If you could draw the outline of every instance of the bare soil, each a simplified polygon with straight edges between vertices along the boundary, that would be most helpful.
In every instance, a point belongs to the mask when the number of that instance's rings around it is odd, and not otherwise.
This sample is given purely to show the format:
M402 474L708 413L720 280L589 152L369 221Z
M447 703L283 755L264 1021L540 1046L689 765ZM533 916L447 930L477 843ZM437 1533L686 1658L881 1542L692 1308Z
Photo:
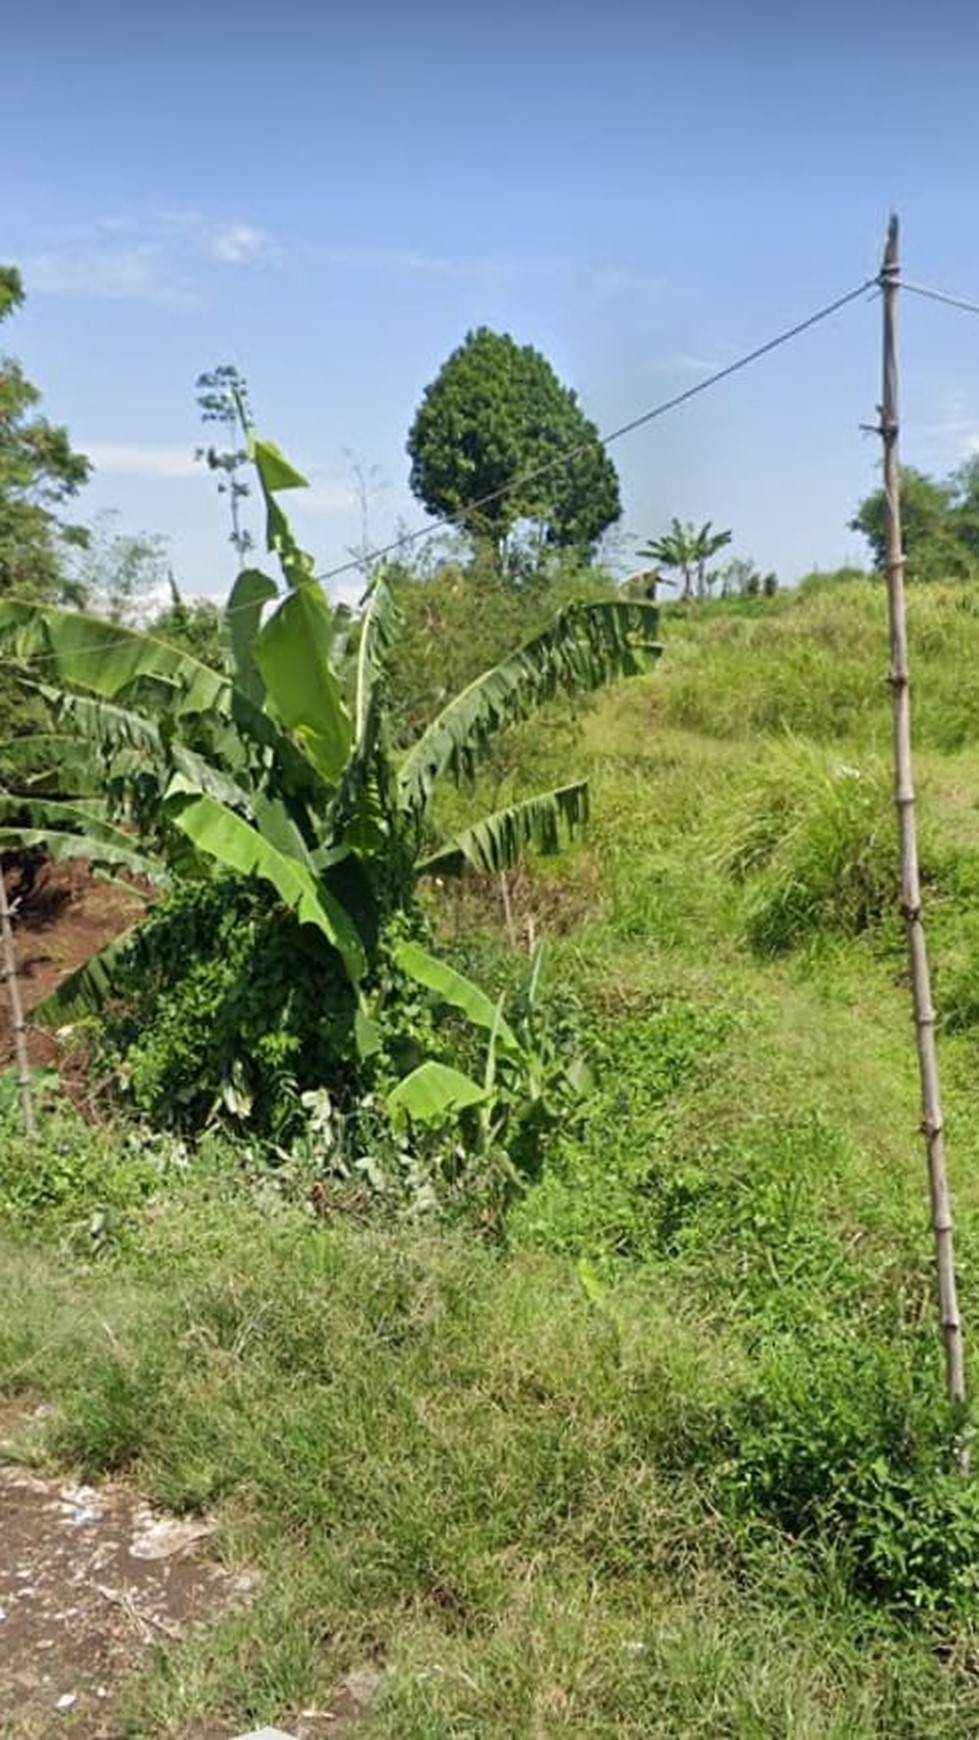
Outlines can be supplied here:
M234 1575L205 1555L216 1525L210 1518L179 1519L151 1509L127 1485L113 1480L91 1487L37 1474L22 1464L43 1413L6 1408L0 1420L0 1732L18 1740L48 1740L49 1735L70 1735L73 1740L115 1740L114 1717L123 1680L155 1642L175 1639L248 1598L256 1580L248 1575Z
M208 1553L217 1523L207 1516L180 1518L148 1506L127 1483L112 1479L91 1486L40 1474L25 1465L46 1410L0 1403L0 1734L10 1740L120 1740L119 1707L125 1683L155 1645L182 1638L250 1601L260 1579L254 1572L231 1572ZM375 1662L347 1674L335 1687L328 1708L304 1710L288 1724L296 1740L345 1740L367 1715L384 1679ZM181 1740L229 1740L230 1727L193 1721Z
M137 921L146 908L146 896L141 890L94 877L88 865L77 862L62 866L44 863L31 878L14 867L5 872L5 884L13 912L13 927L21 1002L26 1015L71 972ZM55 1068L66 1064L69 1088L77 1083L78 1062L71 1063L63 1041L52 1029L30 1022L28 1036L29 1061L32 1066ZM9 1000L0 990L0 1069L13 1061L13 1035Z

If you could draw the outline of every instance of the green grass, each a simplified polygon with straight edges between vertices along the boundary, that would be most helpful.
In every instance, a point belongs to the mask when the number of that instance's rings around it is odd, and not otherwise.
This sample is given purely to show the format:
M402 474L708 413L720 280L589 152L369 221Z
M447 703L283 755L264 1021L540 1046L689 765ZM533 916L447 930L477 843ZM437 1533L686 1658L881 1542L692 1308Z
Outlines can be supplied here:
M222 1557L263 1573L253 1610L160 1653L128 1692L126 1736L178 1738L195 1718L247 1729L323 1703L348 1668L383 1663L385 1690L362 1732L395 1740L579 1736L970 1736L979 1731L979 1502L956 1470L954 1421L945 1412L906 970L893 902L884 601L875 582L819 583L774 601L668 614L660 670L587 708L574 725L574 762L592 779L593 823L571 852L511 880L516 932L551 936L554 996L575 998L598 1075L586 1120L556 1132L542 1177L511 1208L504 1244L430 1215L315 1220L296 1183L214 1143L188 1170L158 1144L84 1136L64 1119L31 1151L8 1131L0 1160L0 1392L49 1398L44 1455L91 1475L122 1469L150 1496L177 1509L216 1507ZM941 1058L966 1323L979 1313L979 920L978 612L966 588L927 587L911 598L923 862L941 1020ZM432 896L437 920L489 977L508 975L497 889ZM567 758L566 720L558 734L515 734L504 771L545 785Z
M225 1520L217 1551L264 1573L253 1610L165 1653L129 1694L126 1735L181 1735L191 1715L241 1724L270 1722L325 1698L345 1669L381 1657L388 1673L384 1698L367 1731L380 1735L490 1734L862 1734L969 1733L979 1714L969 1673L940 1665L925 1636L853 1602L834 1563L796 1560L772 1531L739 1548L696 1465L753 1369L746 1346L716 1323L707 1334L665 1272L620 1283L596 1305L566 1262L544 1253L501 1254L446 1235L354 1233L311 1226L296 1209L259 1210L230 1197L217 1201L169 1200L147 1226L141 1250L106 1270L66 1274L56 1256L7 1247L0 1286L7 1382L54 1398L49 1453L91 1475L121 1467L154 1499L181 1509L216 1503Z

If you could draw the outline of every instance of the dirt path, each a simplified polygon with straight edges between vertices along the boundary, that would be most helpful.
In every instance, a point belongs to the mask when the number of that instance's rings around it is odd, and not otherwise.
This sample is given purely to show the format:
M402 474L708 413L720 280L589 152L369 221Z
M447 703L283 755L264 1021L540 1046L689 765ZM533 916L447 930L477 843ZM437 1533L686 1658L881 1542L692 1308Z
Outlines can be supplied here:
M127 1483L111 1480L87 1487L58 1477L43 1477L25 1465L44 1423L44 1409L0 1404L0 1733L9 1740L118 1740L120 1700L127 1678L139 1669L154 1646L175 1641L249 1603L261 1582L255 1572L231 1572L212 1555L216 1522L210 1517L179 1518L148 1506ZM303 1711L287 1728L293 1740L353 1740L377 1695L383 1676L372 1663L340 1680L326 1709ZM226 1740L232 1729L209 1722L189 1727L182 1740Z

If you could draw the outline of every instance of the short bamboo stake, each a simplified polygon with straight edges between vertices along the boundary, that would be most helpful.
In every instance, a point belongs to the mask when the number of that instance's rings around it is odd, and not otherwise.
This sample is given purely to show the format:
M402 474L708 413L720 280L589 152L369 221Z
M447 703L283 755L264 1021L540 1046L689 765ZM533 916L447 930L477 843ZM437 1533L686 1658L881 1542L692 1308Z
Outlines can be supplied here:
M0 976L6 984L11 1013L18 1080L25 1132L29 1139L35 1135L36 1129L28 1060L26 1023L19 991L16 956L9 907L3 875L0 868L0 941L2 945L2 970Z
M897 216L891 217L879 281L883 297L883 394L879 430L883 444L886 515L886 562L890 639L890 682L893 698L894 787L901 858L901 907L906 929L917 1043L922 1112L921 1127L925 1140L941 1326L944 1339L948 1397L954 1405L965 1402L965 1374L962 1328L956 1290L953 1224L946 1170L944 1136L929 965L923 922L917 848L911 741L911 711L899 483L900 478L896 325L900 277Z

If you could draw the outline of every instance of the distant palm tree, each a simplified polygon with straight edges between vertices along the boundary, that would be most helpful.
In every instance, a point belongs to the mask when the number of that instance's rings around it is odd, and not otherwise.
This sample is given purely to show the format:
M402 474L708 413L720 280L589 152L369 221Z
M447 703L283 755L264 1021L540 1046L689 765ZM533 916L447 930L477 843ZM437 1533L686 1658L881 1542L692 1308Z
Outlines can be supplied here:
M732 531L712 532L712 521L705 522L698 530L692 522L682 522L676 516L671 520L669 532L640 549L638 554L681 572L683 576L683 600L694 597L694 583L696 579L696 596L702 599L707 593L707 564L717 552L731 542Z

